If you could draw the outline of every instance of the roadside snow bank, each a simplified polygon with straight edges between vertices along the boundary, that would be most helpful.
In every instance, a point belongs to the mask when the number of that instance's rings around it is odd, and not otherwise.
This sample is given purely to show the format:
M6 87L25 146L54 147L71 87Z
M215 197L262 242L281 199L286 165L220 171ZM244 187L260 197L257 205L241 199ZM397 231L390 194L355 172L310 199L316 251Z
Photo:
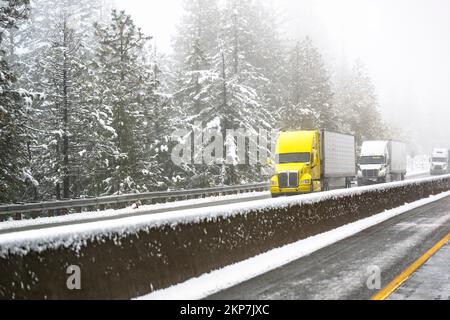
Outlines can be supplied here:
M283 198L260 200L247 203L238 203L212 207L200 208L150 215L144 215L119 219L50 228L4 234L0 235L0 257L4 257L10 254L17 254L24 255L31 251L38 252L59 247L72 248L77 251L86 244L89 239L96 240L108 238L118 242L128 235L142 231L148 232L152 229L167 227L174 229L181 225L215 221L220 218L230 218L236 216L244 216L251 212L289 209L294 206L317 203L323 201L337 199L348 196L356 196L376 191L385 191L405 186L412 186L430 182L438 182L442 180L450 179L450 175L434 177L349 189L331 191L327 192ZM129 211L143 213L146 209L134 210Z
M216 202L231 200L244 199L252 197L268 196L271 194L267 192L250 192L234 195L216 196L212 197L186 200L180 201L149 205L145 205L141 206L137 209L130 208L120 209L111 209L99 211L92 211L54 217L43 217L30 220L15 220L0 222L0 231L4 230L36 226L44 225L57 224L72 222L82 222L86 220L90 220L109 217L114 218L126 215L137 215L146 213L152 211L162 210L166 209L171 210L180 207L190 206L194 205L213 204Z

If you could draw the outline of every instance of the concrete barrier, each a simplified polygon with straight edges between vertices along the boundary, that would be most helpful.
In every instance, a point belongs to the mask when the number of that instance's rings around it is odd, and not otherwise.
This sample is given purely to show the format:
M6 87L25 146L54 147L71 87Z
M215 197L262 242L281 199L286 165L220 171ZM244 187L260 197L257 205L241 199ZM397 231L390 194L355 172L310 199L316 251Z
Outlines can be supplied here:
M133 227L132 232L121 233L117 227L103 231L99 230L85 237L81 236L56 246L51 244L52 239L44 238L40 241L35 240L34 246L27 242L22 245L16 242L0 242L0 298L7 299L127 299L147 294L155 290L167 287L222 267L297 241L411 202L450 190L450 176L405 182L282 199L257 201L241 209L234 207L230 210L225 207L204 208L201 216L191 215L177 223L177 217L157 222L153 220ZM81 271L81 290L69 290L67 286L68 275L67 268L72 265L78 266ZM204 210L216 210L207 215Z

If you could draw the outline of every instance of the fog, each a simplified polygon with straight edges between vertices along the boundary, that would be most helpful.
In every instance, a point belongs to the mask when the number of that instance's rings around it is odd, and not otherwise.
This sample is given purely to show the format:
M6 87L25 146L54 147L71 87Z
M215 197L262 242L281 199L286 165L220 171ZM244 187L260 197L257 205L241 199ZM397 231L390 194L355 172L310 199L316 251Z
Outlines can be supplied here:
M276 1L262 1L274 8L287 41L293 41L306 35L311 36L326 58L330 72L350 67L355 59L361 59L367 66L376 87L384 120L400 132L414 145L418 152L428 152L432 148L438 146L450 147L450 109L448 105L450 98L450 39L447 34L450 29L450 2L445 0L338 0L278 0ZM170 40L182 12L182 0L151 1L129 0L116 0L117 6L129 12L143 28L145 32L154 36L157 47L162 51L171 52Z

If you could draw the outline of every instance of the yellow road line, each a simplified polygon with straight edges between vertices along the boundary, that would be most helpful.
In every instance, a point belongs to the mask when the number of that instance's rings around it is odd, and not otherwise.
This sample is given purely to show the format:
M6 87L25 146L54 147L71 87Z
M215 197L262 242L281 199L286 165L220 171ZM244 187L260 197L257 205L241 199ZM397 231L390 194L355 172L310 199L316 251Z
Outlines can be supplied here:
M378 293L371 298L371 300L384 300L387 298L400 286L419 268L428 260L439 250L450 240L450 232L441 240L425 253L425 254L412 264L404 271L385 287Z

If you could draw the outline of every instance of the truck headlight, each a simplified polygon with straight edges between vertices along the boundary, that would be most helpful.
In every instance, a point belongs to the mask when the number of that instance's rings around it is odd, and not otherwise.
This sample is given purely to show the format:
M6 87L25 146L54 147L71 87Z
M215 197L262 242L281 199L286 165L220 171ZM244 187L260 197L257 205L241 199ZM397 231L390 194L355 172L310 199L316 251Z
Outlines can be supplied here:
M311 182L311 180L302 180L301 183L303 185L309 185Z
M380 171L378 175L380 177L382 177L386 175L386 169L384 169Z
M278 182L277 180L278 180L276 175L274 176L272 176L270 183L271 186L277 186Z

